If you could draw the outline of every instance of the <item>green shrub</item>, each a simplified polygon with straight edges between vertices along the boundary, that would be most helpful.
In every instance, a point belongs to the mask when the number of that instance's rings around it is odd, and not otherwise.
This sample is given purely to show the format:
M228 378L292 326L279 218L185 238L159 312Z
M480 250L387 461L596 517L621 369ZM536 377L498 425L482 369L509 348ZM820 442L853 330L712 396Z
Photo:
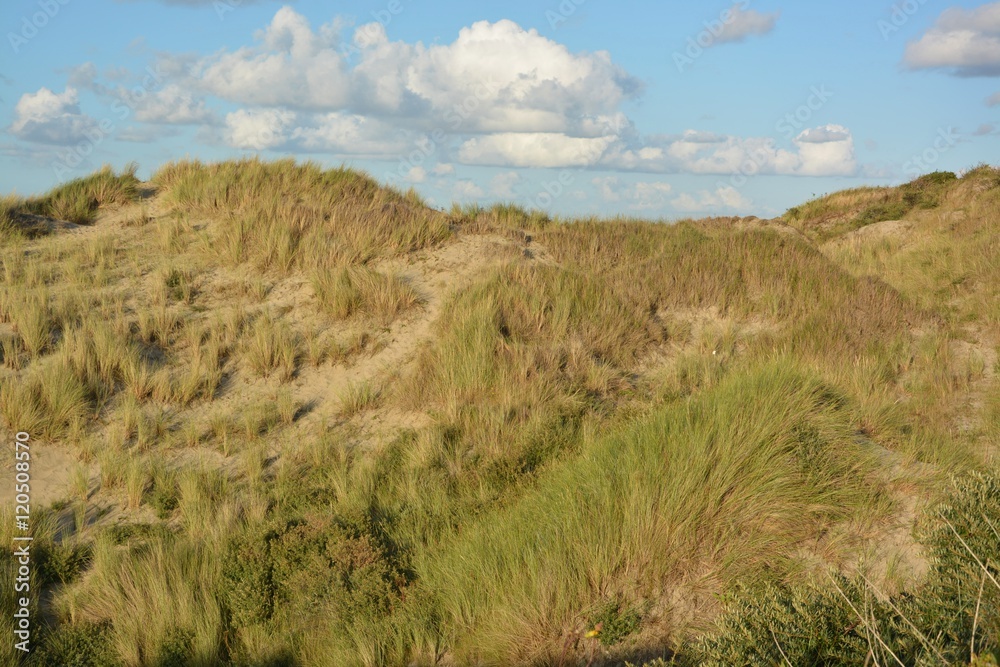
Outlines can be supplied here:
M98 624L86 623L61 626L55 631L45 636L27 664L31 667L118 667L123 665L114 649L112 641L112 627L110 621Z
M779 582L765 582L749 586L729 596L716 635L701 640L689 656L696 664L717 665L791 664L798 666L862 665L872 663L914 665L988 664L1000 655L1000 476L975 472L957 480L947 500L930 512L922 539L931 559L931 569L924 584L913 591L886 598L861 574L850 580L840 575L831 576L829 585L790 585Z
M274 604L274 589L270 551L270 543L275 535L255 530L246 530L234 538L229 544L223 564L223 598L233 624L237 627L245 627L269 620L273 612Z
M640 611L636 608L628 606L620 600L610 600L604 604L592 615L590 624L600 642L606 646L613 646L620 643L639 629L642 617Z
M40 579L45 582L67 584L75 580L89 564L91 560L92 552L90 545L61 543L39 545L37 563Z

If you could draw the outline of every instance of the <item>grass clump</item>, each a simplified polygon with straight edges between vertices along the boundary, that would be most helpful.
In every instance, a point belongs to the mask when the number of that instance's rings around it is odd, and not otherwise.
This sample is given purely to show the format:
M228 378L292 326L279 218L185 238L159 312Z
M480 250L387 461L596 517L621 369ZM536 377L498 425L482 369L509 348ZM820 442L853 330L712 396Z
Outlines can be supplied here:
M299 355L299 339L288 324L265 314L255 321L244 342L244 357L250 368L259 376L268 377L275 373L282 383L290 380L296 372Z
M318 270L314 272L312 284L322 309L335 318L346 318L360 312L369 314L382 322L389 322L418 303L419 298L411 287L397 277L385 275L368 267L340 267L332 271Z
M70 181L39 197L26 200L23 207L28 212L47 217L79 224L91 224L100 208L109 205L121 205L134 202L138 197L138 180L135 175L138 167L133 163L117 174L109 165L91 175Z

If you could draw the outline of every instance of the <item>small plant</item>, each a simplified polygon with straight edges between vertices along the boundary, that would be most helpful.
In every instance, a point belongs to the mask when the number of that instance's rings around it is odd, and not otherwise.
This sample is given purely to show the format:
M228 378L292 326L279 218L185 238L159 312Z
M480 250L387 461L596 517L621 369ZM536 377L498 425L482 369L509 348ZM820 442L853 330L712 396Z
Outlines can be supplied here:
M638 609L627 605L619 600L610 600L599 607L590 619L590 629L589 635L595 637L605 646L614 646L622 642L639 629L642 617Z
M360 413L373 408L377 405L381 394L380 390L368 383L368 381L355 384L350 384L341 396L341 415L345 418L349 418Z
M245 357L252 370L264 378L276 373L282 382L290 380L296 372L298 356L298 337L286 323L268 316L258 318L244 344Z
M192 275L188 272L182 271L172 267L164 276L164 285L167 291L169 298L189 304L192 302L195 292Z

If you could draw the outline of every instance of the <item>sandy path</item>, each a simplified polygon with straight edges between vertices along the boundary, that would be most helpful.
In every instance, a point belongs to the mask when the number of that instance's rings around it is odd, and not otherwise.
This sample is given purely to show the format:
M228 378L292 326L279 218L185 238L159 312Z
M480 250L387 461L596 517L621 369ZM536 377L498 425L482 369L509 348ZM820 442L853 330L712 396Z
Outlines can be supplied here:
M462 235L446 246L420 252L412 256L383 263L379 270L395 274L410 284L423 300L422 306L414 313L397 321L382 338L388 341L377 353L359 359L347 366L340 365L318 369L304 369L293 384L294 398L313 408L301 421L305 424L333 416L338 412L343 394L352 386L368 382L377 387L416 361L418 351L434 336L434 327L449 296L501 264L521 250L515 241L496 235Z

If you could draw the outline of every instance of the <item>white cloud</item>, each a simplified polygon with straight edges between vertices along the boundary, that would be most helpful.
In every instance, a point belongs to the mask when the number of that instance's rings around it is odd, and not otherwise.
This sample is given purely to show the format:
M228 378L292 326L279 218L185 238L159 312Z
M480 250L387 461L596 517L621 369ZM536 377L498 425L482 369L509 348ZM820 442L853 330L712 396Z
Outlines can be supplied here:
M299 150L345 154L376 156L398 155L413 148L412 140L406 132L395 128L380 120L355 114L334 112L326 114L296 115L299 125L288 137L289 142Z
M722 31L715 39L715 43L740 42L752 35L764 35L770 33L774 28L780 16L780 12L765 14L752 9L746 9L737 2L730 11L730 20L724 24Z
M677 210L689 213L699 212L708 213L722 210L737 211L746 211L752 206L752 202L744 196L734 186L719 186L715 191L702 190L693 195L685 192L670 202Z
M837 125L827 125L822 127L806 130L797 137L795 142L799 149L800 163L794 173L809 176L851 175L857 171L853 138L847 128Z
M945 68L960 76L990 75L1000 76L1000 2L992 2L973 9L955 7L945 10L931 29L918 39L908 44L904 56L904 62L912 69Z
M620 182L620 178L611 176L612 177L600 177L592 179L591 183L599 189L602 199L606 202L618 202L621 198L621 194L619 186Z
M72 144L84 138L86 132L95 130L98 124L93 118L81 112L76 89L68 87L61 93L56 93L42 86L37 92L23 94L14 108L14 119L10 127L11 134L21 139L37 142L61 145Z
M429 123L464 132L582 132L590 136L622 126L618 105L639 92L641 83L612 62L608 52L573 53L565 46L506 19L493 23L483 20L461 30L453 43L429 45L389 41L382 26L373 23L357 29L353 46L338 44L336 24L327 24L315 32L304 17L288 6L278 11L268 27L257 35L258 44L205 57L191 65L191 85L228 101L249 105L320 111L345 111L398 118L426 128ZM353 68L342 55L343 48L355 49L360 60ZM183 68L166 66L171 71Z
M611 137L588 138L572 137L558 133L501 133L472 138L463 143L459 150L459 160L465 164L547 168L564 167L585 167L597 164L604 153L615 139Z
M484 196L484 191L472 181L467 179L463 179L456 182L453 188L453 196L457 199L463 200L472 199L476 199Z
M819 176L854 174L857 169L852 133L846 128L837 124L804 130L794 141L794 150L778 147L774 139L766 137L744 137L712 135L705 133L688 131L676 137L656 138L648 140L645 145L628 146L623 142L614 143L604 154L599 166L621 170L659 172L685 172L701 174L731 175L741 173L745 175L768 174Z
M251 105L323 110L343 109L350 98L350 81L345 62L335 48L335 40L328 31L313 32L307 20L287 5L278 11L267 28L257 33L259 45L213 55L194 63L191 69L195 85L206 92L230 101Z
M286 132L295 120L295 114L289 111L272 109L260 110L241 110L227 114L225 121L226 128L225 137L228 144L235 148L262 150L279 146L287 140Z
M452 175L456 172L454 165L447 163L439 163L434 166L431 171L434 175L439 176L443 176Z
M409 183L421 183L425 181L427 177L427 171L423 167L415 166L408 171L405 178Z
M490 194L497 197L506 198L514 198L516 195L513 189L515 185L521 181L521 176L516 172L510 171L497 174L491 179L490 186Z
M152 92L142 99L134 101L135 119L140 122L170 124L206 124L215 122L214 115L207 108L204 99L196 99L192 92L182 89L179 85L171 84L160 90Z

